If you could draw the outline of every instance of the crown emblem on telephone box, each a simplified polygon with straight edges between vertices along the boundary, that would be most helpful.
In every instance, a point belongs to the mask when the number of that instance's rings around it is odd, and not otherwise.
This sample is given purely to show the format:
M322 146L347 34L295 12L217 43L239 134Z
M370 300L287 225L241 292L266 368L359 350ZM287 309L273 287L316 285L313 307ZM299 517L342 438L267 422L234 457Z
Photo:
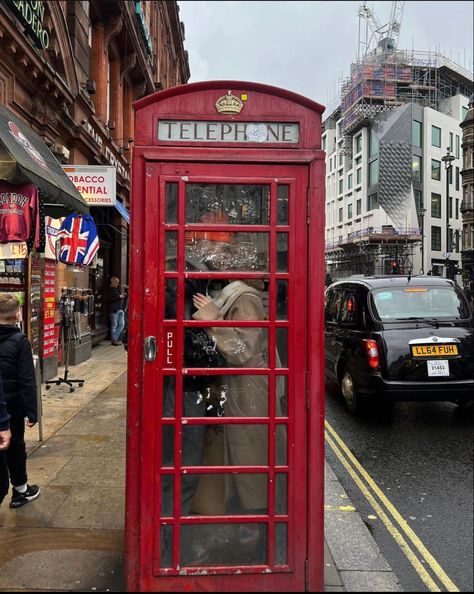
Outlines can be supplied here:
M215 105L218 112L226 115L239 114L244 106L243 102L229 90L227 94L221 97L216 101Z

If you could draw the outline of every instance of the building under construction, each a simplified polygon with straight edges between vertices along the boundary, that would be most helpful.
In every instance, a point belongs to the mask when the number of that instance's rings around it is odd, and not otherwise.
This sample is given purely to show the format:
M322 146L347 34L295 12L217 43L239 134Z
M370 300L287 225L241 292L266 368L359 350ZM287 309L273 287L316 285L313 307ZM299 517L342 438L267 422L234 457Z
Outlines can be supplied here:
M342 82L340 100L325 122L323 145L326 151L326 252L327 272L334 277L343 277L353 274L382 274L401 272L442 274L447 251L456 262L456 246L461 220L455 207L462 198L457 177L461 164L459 124L467 111L467 103L473 89L472 74L437 52L402 51L395 48L403 4L395 1L392 16L398 13L398 27L392 22L385 27L373 26L377 46L369 51L369 43L361 44L368 51L359 51L359 60L351 66L351 76ZM435 169L442 159L442 151L449 146L453 154L451 185L447 197L442 172Z

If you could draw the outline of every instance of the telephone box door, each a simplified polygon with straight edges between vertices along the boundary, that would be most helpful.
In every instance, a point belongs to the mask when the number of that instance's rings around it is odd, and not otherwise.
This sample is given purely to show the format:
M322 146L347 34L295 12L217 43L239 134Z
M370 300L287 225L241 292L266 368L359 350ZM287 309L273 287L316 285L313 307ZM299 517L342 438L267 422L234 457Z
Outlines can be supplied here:
M147 216L145 226L146 257L144 309L145 349L143 408L148 418L142 452L141 516L148 519L142 525L145 568L155 578L154 587L164 591L186 589L186 580L213 580L205 589L255 591L304 591L307 550L307 425L306 386L307 354L307 166L158 163L146 163ZM232 586L228 575L238 573L240 579Z

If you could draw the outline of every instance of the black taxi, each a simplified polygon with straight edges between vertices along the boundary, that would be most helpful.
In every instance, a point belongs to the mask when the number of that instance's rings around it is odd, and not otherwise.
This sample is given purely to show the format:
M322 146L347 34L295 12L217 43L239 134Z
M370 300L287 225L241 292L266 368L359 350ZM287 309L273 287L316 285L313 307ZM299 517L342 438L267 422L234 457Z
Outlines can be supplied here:
M358 278L351 277L334 283L325 290L325 371L328 378L338 382L348 410L355 412L364 398L390 401L402 400L451 401L461 406L473 404L474 389L473 317L468 303L459 287L451 280L439 277L390 275Z

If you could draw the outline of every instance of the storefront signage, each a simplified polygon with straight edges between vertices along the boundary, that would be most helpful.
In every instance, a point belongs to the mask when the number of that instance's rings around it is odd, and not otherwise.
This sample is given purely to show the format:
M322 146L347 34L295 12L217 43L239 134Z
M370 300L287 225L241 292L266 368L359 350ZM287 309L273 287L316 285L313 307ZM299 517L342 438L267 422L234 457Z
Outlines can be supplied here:
M4 243L0 244L0 260L11 259L23 259L28 257L28 253L27 246L26 242L13 242L9 243Z
M41 49L48 49L50 41L50 32L43 27L45 12L45 2L38 0L7 0L11 9L25 26L27 31L34 41L37 47Z
M74 165L63 166L64 170L84 199L90 206L115 206L116 200L116 168L112 166Z
M158 140L163 141L194 142L223 142L283 144L295 144L299 142L299 124L295 123L273 122L247 122L225 121L200 121L178 120L160 120L158 126Z
M114 167L115 167L117 172L124 180L129 181L130 177L129 170L121 164L118 158L114 154L112 150L107 146L106 146L103 154L106 161L110 163Z
M55 310L55 286L56 266L55 261L47 260L44 265L44 304L43 327L43 358L46 359L54 356L56 352Z
M137 16L140 32L145 44L147 52L150 56L152 53L152 46L151 37L146 20L141 1L135 1L135 11Z

